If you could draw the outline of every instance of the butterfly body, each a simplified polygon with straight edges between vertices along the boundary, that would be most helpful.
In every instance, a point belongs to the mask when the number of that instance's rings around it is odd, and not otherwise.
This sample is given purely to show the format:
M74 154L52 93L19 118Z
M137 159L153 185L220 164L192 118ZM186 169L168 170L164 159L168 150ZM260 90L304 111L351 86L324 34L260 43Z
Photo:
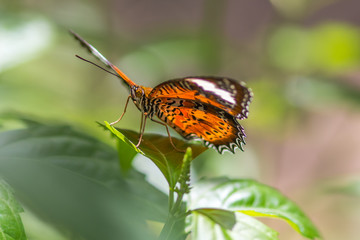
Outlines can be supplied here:
M145 87L138 85L133 82L115 66L104 57L92 46L75 33L71 32L81 44L106 65L113 69L116 73L115 75L122 79L130 88L130 97L145 119L141 124L141 136L144 130L146 118L149 118L157 122L155 117L161 120L165 126L169 126L172 128L187 140L202 140L207 147L211 147L222 153L227 150L234 153L236 147L242 149L242 144L246 144L244 140L245 136L244 130L238 121L248 117L248 107L252 98L252 94L251 90L247 88L243 82L240 83L230 78L212 77L188 77L170 80L162 83L152 88ZM139 144L142 141L140 136Z
M135 105L142 113L149 114L153 112L153 111L149 109L152 105L149 100L150 100L148 96L148 89L142 86L135 85L130 88L130 95Z

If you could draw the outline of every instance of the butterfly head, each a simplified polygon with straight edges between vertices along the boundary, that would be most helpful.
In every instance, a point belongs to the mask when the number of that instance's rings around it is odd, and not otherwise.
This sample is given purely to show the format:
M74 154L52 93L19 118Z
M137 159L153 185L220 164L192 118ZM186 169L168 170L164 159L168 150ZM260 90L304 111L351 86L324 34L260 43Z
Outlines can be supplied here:
M142 87L137 85L133 85L135 86L132 86L130 91L131 93L131 97L134 103L140 111L143 111L142 103L145 96L145 89Z

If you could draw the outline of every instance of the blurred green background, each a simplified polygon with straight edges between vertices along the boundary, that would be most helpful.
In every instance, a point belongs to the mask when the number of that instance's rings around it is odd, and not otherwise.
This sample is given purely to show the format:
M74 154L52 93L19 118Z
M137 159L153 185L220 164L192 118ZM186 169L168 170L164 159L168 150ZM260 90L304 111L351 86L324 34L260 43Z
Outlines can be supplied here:
M249 119L242 121L248 136L244 153L218 155L214 150L209 150L194 162L194 178L225 175L235 178L253 178L277 188L300 205L318 227L325 239L358 239L358 227L360 223L360 55L360 2L356 0L322 0L318 1L300 0L252 0L146 1L116 0L96 1L92 0L68 1L29 0L25 1L1 0L0 7L0 95L1 131L22 127L21 122L14 120L13 115L36 119L49 123L68 123L111 144L112 140L94 122L115 121L122 113L129 91L112 76L74 57L75 53L94 61L67 32L71 28L94 46L138 84L151 87L169 79L194 75L208 75L225 76L244 81L254 90L254 100L250 107ZM140 112L130 103L127 113L118 126L138 131L140 122ZM277 221L266 221L281 233L279 239L303 239L285 223ZM163 126L149 123L145 132L166 132ZM34 215L25 213L25 227L36 223ZM139 160L136 166L147 170L149 162ZM155 177L155 182L161 185L163 180Z

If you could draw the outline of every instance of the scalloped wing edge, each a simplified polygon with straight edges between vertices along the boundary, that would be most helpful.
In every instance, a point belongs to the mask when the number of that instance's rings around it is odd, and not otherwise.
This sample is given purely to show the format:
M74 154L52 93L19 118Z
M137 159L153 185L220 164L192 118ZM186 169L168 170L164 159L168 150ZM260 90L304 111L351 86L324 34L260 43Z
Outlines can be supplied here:
M235 149L238 148L242 151L244 151L243 146L244 145L246 145L245 139L246 135L244 131L244 129L238 122L237 126L238 132L237 137L234 142L230 142L229 144L225 145L221 145L215 146L214 144L207 141L202 140L205 146L209 148L212 148L219 152L221 154L222 154L227 151L228 151L234 154L235 153Z

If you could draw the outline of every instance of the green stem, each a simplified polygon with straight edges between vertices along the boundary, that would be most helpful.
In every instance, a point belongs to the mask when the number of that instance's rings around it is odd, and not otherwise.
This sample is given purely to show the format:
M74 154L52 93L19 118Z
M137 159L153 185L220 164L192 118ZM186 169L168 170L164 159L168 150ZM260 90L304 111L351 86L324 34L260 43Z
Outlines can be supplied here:
M178 193L175 203L173 200L174 200L174 190L170 189L169 192L169 214L167 219L158 239L159 240L165 240L182 239L181 234L183 229L183 225L181 223L181 226L177 226L177 223L181 221L186 217L185 212L183 214L182 210L181 205L184 194L185 193ZM178 230L179 228L179 231L175 231L175 227ZM179 235L177 236L173 235L175 234ZM186 237L184 234L184 238Z
M173 189L169 189L169 213L170 213L173 207L174 201L174 191Z
M176 221L175 220L174 216L170 215L169 215L167 220L162 230L158 239L159 240L166 240L170 239L171 234L172 236L173 231L172 231L174 227Z
M176 184L172 187L169 188L169 211L167 219L158 239L159 240L184 240L186 237L185 229L185 225L186 209L182 206L183 200L183 196L187 193L189 193L190 170L191 154L191 150L192 149L188 148L186 153L184 156L183 164L180 175L177 181L179 188L175 187ZM177 194L175 203L174 201L174 197L175 191Z
M177 198L175 203L174 204L172 209L170 210L173 215L177 215L176 214L181 212L181 205L184 194L185 193L179 192L178 193Z

